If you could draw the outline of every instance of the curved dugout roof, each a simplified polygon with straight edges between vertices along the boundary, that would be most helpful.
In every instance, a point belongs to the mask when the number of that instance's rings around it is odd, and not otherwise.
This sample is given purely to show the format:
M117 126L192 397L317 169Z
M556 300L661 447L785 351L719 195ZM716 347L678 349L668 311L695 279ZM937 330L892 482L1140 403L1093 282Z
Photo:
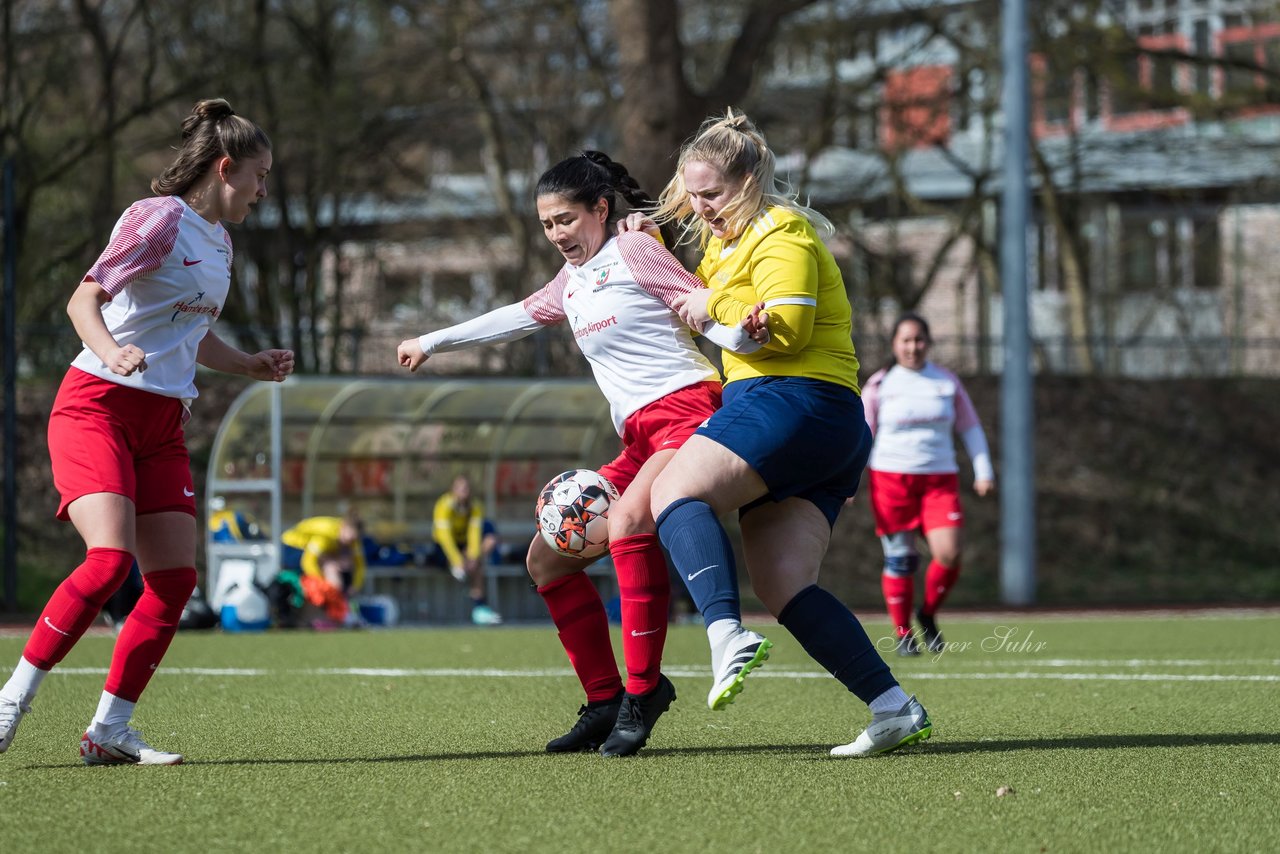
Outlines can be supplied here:
M280 531L311 515L341 515L348 507L356 507L374 537L429 540L432 506L458 473L469 475L490 516L505 534L534 531L533 504L538 490L555 474L574 467L598 467L616 456L620 443L610 421L607 403L591 380L426 379L293 377L281 384L257 383L245 390L227 410L212 447L206 488L209 509L245 510L277 536Z

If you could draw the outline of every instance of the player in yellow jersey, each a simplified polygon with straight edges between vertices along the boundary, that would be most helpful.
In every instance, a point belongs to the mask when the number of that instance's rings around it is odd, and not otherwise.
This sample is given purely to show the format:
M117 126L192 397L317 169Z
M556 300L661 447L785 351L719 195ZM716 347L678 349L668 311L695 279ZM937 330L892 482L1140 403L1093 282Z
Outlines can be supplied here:
M282 548L281 565L285 570L298 570L304 597L309 604L324 611L325 617L312 623L317 628L357 625L359 621L351 611L348 600L351 591L360 589L363 584L366 568L363 546L363 527L356 513L349 513L344 517L318 516L304 519L281 535Z
M483 503L473 496L469 477L459 474L452 483L450 490L439 497L434 506L432 534L441 556L455 578L461 582L469 581L472 604L472 621L477 625L497 625L502 623L502 616L487 603L485 591L485 559L494 552L498 545L497 530L484 516Z
M824 217L796 202L775 180L775 157L753 123L733 111L708 121L681 151L676 171L651 218L632 214L620 228L646 230L667 222L682 223L685 239L697 238L705 252L696 272L709 286L682 296L674 309L694 328L710 319L734 326L763 305L771 338L759 351L723 354L726 379L722 407L687 441L653 483L650 502L660 537L703 615L711 645L714 682L707 701L713 710L727 706L742 688L743 678L768 657L769 640L742 627L734 555L718 518L729 511L739 511L748 572L756 594L806 651L872 709L872 724L852 743L832 749L835 756L866 756L926 739L933 728L923 707L903 691L852 612L816 582L834 522L844 501L855 493L871 447L857 381L858 364L851 339L851 309L838 266L814 227L831 229Z

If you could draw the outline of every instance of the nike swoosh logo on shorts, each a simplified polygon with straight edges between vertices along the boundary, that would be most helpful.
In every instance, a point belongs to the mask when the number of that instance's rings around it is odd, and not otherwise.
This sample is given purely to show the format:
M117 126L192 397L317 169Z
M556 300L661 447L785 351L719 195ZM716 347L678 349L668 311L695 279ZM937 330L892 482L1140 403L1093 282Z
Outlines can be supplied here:
M190 491L185 485L183 489L184 496L189 497L194 497L195 494L194 491Z

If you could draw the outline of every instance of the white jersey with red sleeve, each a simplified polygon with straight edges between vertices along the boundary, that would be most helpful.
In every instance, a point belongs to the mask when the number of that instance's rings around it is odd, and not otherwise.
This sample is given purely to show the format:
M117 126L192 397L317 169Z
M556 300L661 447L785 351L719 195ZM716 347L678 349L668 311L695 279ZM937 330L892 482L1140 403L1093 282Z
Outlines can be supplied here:
M719 373L693 342L692 333L671 308L671 302L678 296L706 286L653 238L638 232L627 232L608 240L596 255L579 267L566 263L553 280L520 303L498 309L471 321L421 336L419 342L427 355L523 337L540 328L568 320L581 351L589 361L596 382L610 404L611 417L619 435L629 414L672 392L703 381L720 381Z
M114 373L86 346L72 362L74 367L106 380L171 397L192 399L198 394L194 382L198 346L222 310L229 291L232 256L231 240L223 225L205 220L176 195L142 199L128 208L115 225L109 243L84 278L98 283L111 299L101 310L108 330L121 346L132 344L143 350L148 367L125 378Z
M973 462L975 480L994 480L994 473L985 436L973 405L959 378L954 373L927 361L919 372L897 365L874 374L862 389L866 418L875 438L868 465L872 470L903 474L937 474L958 472L952 432L959 433Z

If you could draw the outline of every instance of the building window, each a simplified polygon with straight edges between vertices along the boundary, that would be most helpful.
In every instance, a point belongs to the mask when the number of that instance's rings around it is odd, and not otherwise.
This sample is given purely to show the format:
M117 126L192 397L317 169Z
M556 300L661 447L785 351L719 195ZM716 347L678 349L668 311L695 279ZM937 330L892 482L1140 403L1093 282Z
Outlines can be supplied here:
M1206 207L1169 211L1129 211L1122 214L1120 226L1120 287L1123 292L1138 293L1181 288L1215 289L1221 286L1221 237L1216 209Z

